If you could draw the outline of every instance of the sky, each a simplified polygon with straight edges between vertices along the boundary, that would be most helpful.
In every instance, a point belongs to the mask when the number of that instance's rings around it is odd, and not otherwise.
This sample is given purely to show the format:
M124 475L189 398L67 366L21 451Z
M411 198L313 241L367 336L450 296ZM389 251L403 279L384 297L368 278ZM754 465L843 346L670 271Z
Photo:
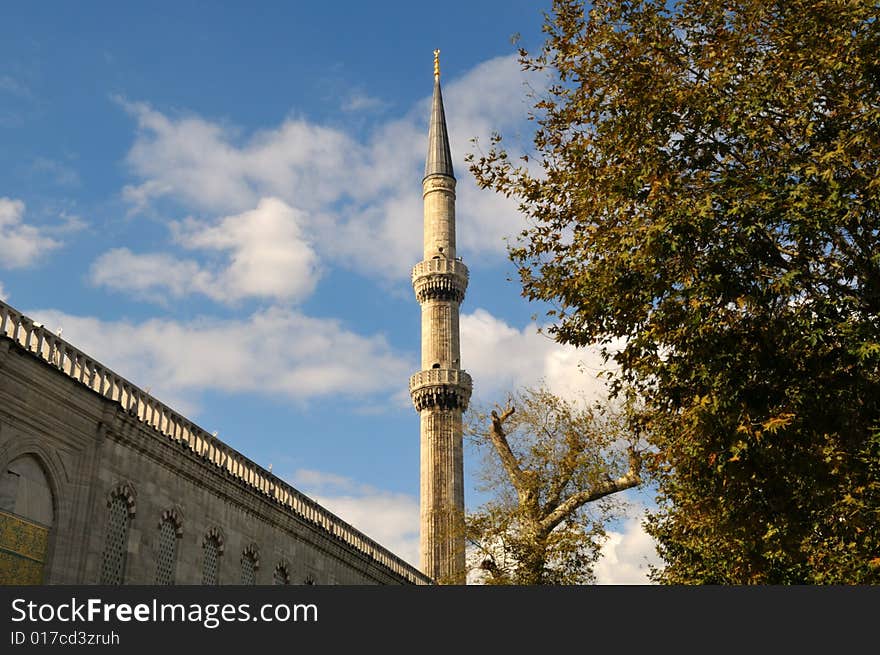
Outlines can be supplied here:
M474 404L502 403L510 389L543 383L564 397L600 397L602 361L595 350L560 346L539 333L544 308L524 301L505 244L526 226L513 201L476 186L464 160L498 130L511 148L530 148L529 92L540 92L548 80L520 71L516 45L535 51L542 45L541 23L550 0L341 3L176 2L3 3L0 15L0 299L62 334L67 340L284 479L414 565L418 565L419 421L408 396L408 377L419 369L420 313L410 285L410 268L422 258L422 188L434 51L440 48L443 94L457 179L457 249L472 273L461 311L462 366L474 377ZM660 562L638 519L651 498L647 492L627 492L628 515L614 524L596 575L605 584L645 584L648 564ZM476 460L465 453L466 505L472 510L482 501L472 483Z

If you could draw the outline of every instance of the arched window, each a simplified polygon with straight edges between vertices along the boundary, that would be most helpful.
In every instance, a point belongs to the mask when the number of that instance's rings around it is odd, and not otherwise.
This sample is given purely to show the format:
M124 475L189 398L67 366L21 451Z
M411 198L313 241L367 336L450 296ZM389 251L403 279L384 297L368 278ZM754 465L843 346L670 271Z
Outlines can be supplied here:
M54 523L53 495L49 483L43 468L37 458L28 454L17 458L10 462L0 478L0 511L8 511L22 517L48 527Z
M46 472L38 458L31 454L25 454L12 460L0 474L0 585L19 584L39 584L43 581L51 528L54 521L54 496Z
M125 577L125 572L128 536L130 521L134 514L134 502L131 488L126 485L121 485L112 492L108 501L108 515L101 573L101 584L118 585L123 584Z
M174 510L164 512L159 525L159 532L157 554L156 585L172 585L175 581L176 560L178 540L182 535L181 522L178 512Z
M212 528L206 535L203 541L203 553L202 584L209 585L214 585L218 584L218 576L220 560L224 549L223 544L223 536L217 528Z
M276 567L273 576L273 583L276 585L289 585L290 581L289 568L286 562L282 561Z
M253 543L242 553L241 564L241 584L248 585L252 585L256 584L256 572L259 567L259 559L257 547Z

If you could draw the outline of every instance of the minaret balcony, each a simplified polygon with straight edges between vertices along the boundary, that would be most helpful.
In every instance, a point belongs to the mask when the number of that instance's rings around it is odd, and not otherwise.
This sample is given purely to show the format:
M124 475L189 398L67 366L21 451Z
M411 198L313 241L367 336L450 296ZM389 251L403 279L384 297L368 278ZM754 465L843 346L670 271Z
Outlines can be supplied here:
M412 283L417 300L421 303L427 300L452 300L459 302L463 301L468 282L469 273L467 268L461 260L439 257L419 262L412 270Z
M427 408L458 409L464 411L467 407L472 391L472 378L466 371L455 369L442 369L438 368L420 371L411 376L409 385L411 397L417 412Z

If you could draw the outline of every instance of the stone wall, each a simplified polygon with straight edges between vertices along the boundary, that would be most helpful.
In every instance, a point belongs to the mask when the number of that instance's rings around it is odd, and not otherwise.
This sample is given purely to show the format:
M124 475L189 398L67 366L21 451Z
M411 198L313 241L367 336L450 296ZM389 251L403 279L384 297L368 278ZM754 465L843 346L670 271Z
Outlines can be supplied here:
M162 520L173 521L176 553L173 581L177 584L202 584L206 555L205 542L213 535L220 544L218 584L242 584L242 560L247 550L256 565L255 583L272 584L279 566L291 584L430 584L430 580L371 539L217 440L204 448L193 448L194 439L172 439L160 412L154 428L144 407L124 402L126 398L139 399L136 387L118 401L97 390L48 352L5 327L0 333L0 470L6 474L11 464L25 457L35 457L44 470L53 505L43 582L61 584L91 584L101 582L110 525L110 502L114 495L124 499L128 514L124 584L155 584L161 551L160 528ZM15 311L3 304L0 312ZM209 453L223 453L222 461Z

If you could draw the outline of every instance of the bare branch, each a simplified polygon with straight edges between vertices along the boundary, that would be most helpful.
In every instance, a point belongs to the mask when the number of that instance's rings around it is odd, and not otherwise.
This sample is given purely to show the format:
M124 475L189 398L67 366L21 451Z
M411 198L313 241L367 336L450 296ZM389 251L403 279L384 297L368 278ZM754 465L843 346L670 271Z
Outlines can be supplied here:
M523 472L517 460L510 447L503 424L515 411L514 407L509 401L499 417L498 411L492 410L491 415L492 424L489 434L491 440L501 460L507 474L521 499L527 491L527 483Z
M567 449L561 461L558 475L552 481L544 507L544 511L549 511L558 506L563 492L571 480L578 467L579 460L578 456L579 452L576 446L580 441L569 439L567 442Z
M560 504L540 522L541 528L545 533L549 533L562 521L583 505L592 502L609 495L635 487L641 484L641 453L633 448L629 449L630 467L626 474L614 480L610 479L591 488L573 494Z

